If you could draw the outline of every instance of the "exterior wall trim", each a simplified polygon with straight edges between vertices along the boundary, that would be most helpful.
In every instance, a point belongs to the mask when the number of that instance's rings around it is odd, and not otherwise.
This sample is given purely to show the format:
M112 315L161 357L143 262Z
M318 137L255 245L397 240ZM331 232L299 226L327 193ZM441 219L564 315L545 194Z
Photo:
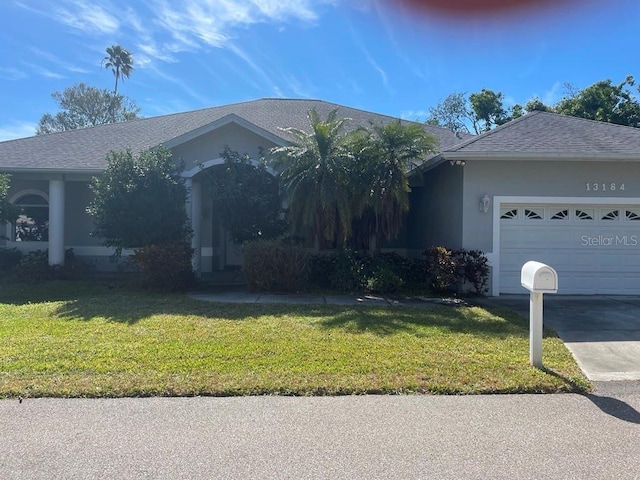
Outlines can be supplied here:
M493 199L492 223L493 231L492 252L486 254L490 262L492 268L491 277L491 288L492 296L499 296L500 288L500 213L503 204L536 204L541 205L554 204L595 205L617 205L621 204L634 205L640 205L640 198L636 197L564 197L530 196L494 196Z
M214 166L224 164L225 160L219 156L218 158L212 159L205 162L181 173L181 177L188 179L193 177L204 170ZM266 166L267 172L273 176L277 176L277 173L271 166ZM259 166L261 164L257 161L251 158L250 163L255 166Z

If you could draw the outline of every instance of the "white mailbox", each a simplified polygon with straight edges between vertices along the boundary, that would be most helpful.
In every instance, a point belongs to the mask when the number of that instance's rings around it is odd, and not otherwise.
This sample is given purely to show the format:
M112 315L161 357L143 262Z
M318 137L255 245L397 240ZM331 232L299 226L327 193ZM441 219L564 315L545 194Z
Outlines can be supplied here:
M557 293L558 287L558 277L556 271L551 267L538 261L528 261L523 266L521 270L521 285L531 292L548 293Z

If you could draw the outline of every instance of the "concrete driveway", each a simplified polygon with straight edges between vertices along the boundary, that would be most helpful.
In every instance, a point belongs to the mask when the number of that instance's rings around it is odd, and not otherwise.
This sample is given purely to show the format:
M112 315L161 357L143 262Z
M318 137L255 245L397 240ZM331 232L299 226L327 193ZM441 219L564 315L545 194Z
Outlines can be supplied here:
M565 296L548 294L544 296L544 323L555 330L572 353L587 377L593 381L632 380L640 380L640 297L634 296ZM501 295L503 296L484 299L487 306L493 305L512 309L529 318L529 295Z

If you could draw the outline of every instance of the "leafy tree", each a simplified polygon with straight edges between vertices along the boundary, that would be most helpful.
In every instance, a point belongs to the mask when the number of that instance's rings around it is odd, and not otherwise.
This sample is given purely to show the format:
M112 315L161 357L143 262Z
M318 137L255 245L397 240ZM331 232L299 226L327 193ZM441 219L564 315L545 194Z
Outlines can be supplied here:
M430 116L427 122L429 124L442 126L454 132L470 132L467 123L471 118L471 114L465 93L452 93L446 97L436 106L429 109Z
M293 137L292 145L274 148L272 152L283 169L281 173L281 181L289 206L289 217L294 228L299 232L307 228L318 242L324 241L342 246L351 233L352 221L354 217L348 187L354 155L347 149L347 137L343 129L349 118L337 118L337 110L331 111L324 122L315 110L311 110L308 115L310 132L294 128L283 129Z
M355 152L356 158L355 169L360 171L355 177L362 190L355 192L355 199L364 199L364 205L359 205L353 215L360 217L360 226L367 225L364 229L369 235L374 235L376 239L376 248L380 249L382 241L396 238L400 231L403 218L409 208L409 196L410 189L407 173L412 168L412 163L423 159L427 154L436 152L437 146L437 139L418 124L395 121L384 124L371 124L370 129L358 135L354 143L357 147Z
M178 168L171 158L170 152L164 148L155 148L135 155L129 150L122 152L110 152L107 157L108 165L103 174L92 179L91 188L94 194L94 198L87 210L94 218L95 227L93 235L102 239L105 246L115 247L118 256L123 248L137 248L155 245L164 245L179 242L185 242L190 238L191 232L185 206L187 192L183 181L178 175Z
M464 93L453 93L446 97L438 104L430 109L430 116L426 123L443 126L454 132L464 131L468 132L483 133L490 130L496 126L501 125L512 119L524 114L523 108L519 105L515 105L510 110L504 107L504 95L500 92L495 92L489 89L484 88L479 92L473 93L468 96Z
M253 164L248 154L242 155L226 147L221 155L225 162L223 166L204 171L209 194L213 201L213 209L219 213L223 226L229 231L234 242L241 244L248 241L274 238L284 233L286 229L286 222L281 218L284 212L279 192L278 179L269 173L262 155L258 165Z
M131 99L122 95L114 94L105 89L99 89L80 83L66 89L62 92L55 91L52 95L62 110L54 115L47 113L41 117L36 133L38 135L46 134L135 119L140 109Z
M538 97L534 97L525 104L524 108L526 112L539 111L552 111L554 108L545 105Z
M629 87L633 87L635 82L632 76L628 76L621 84L614 84L610 79L599 81L582 90L569 89L568 94L553 108L557 113L624 125L636 127L640 127L640 104L634 97Z
M6 174L0 174L0 223L12 221L18 216L18 210L9 202L7 198L9 185L10 176Z
M115 83L113 93L117 96L118 84L119 79L129 78L130 75L133 69L133 58L131 53L127 50L118 45L114 45L106 49L107 56L105 56L102 62L103 66L108 69L111 69L115 79Z
M469 100L473 113L472 121L474 129L476 133L483 133L488 131L495 127L503 124L511 119L507 112L503 106L504 95L500 92L497 93L484 87L480 92L473 93L469 96Z

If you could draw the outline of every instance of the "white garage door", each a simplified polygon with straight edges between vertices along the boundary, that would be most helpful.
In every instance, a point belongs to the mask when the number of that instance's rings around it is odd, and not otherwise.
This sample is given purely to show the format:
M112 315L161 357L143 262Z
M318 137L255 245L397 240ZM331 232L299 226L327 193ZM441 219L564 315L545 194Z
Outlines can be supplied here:
M508 205L502 204L500 216L500 293L527 293L520 285L520 273L522 265L529 260L536 260L550 265L558 271L560 294L640 294L640 206L568 205Z

